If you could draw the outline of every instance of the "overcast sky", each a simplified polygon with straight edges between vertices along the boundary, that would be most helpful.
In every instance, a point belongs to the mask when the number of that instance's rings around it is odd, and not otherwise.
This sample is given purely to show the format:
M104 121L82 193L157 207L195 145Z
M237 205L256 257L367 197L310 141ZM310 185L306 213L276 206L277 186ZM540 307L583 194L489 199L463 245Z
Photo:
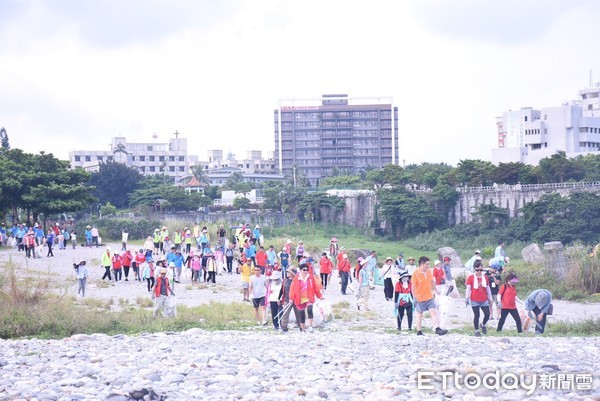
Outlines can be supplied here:
M280 99L320 97L324 93L348 93L351 97L392 96L399 109L400 163L445 162L455 165L460 159L477 158L489 160L496 141L495 117L512 108L556 106L577 97L578 90L588 86L592 69L596 82L600 80L600 0L507 0L499 1L465 0L360 0L224 0L100 0L1 0L0 5L0 125L7 129L11 146L33 154L43 150L67 160L69 150L108 150L112 136L125 136L129 142L151 142L154 133L160 142L166 142L176 130L188 138L189 153L205 158L207 149L222 149L241 155L248 149L274 150L273 113Z

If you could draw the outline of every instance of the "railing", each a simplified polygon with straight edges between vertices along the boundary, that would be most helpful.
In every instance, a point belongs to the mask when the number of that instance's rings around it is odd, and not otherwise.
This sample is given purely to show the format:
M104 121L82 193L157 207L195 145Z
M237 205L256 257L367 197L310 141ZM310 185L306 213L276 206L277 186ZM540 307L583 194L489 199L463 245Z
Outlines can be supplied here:
M556 183L534 184L519 184L511 185L503 184L490 186L470 187L457 187L456 191L463 193L468 192L483 192L506 191L516 191L539 190L548 190L564 188L566 189L579 188L585 188L600 187L600 180L595 182L574 182Z

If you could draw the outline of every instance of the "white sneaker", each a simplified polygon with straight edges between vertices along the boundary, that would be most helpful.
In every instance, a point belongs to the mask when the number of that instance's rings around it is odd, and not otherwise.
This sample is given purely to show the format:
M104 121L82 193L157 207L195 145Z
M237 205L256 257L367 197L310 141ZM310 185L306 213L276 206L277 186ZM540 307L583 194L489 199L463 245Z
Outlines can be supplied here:
M311 326L310 325L307 329L308 332L311 333L313 332L313 327Z

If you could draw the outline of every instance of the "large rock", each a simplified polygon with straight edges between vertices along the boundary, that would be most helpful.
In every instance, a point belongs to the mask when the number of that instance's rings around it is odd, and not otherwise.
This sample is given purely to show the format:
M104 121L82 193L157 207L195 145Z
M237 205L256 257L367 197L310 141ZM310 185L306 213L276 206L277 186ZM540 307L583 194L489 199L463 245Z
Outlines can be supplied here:
M564 248L562 243L558 241L553 241L551 242L547 242L544 244L545 266L548 270L550 270L555 277L559 279L564 279L566 272L566 258L564 254Z
M545 263L545 258L544 254L542 250L536 242L527 246L522 250L521 255L523 260L528 263L541 264Z
M462 268L463 264L461 259L459 255L453 248L449 247L442 247L437 250L438 258L442 262L444 257L450 257L451 259L451 263L450 261L451 268Z

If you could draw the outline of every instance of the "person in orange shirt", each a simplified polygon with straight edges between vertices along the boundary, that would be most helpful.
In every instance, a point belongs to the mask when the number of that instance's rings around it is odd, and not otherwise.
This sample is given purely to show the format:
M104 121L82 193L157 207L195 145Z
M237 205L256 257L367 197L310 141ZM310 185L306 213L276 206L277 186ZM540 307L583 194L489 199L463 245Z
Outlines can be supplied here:
M301 262L299 265L300 272L294 278L291 284L289 297L293 304L296 315L300 317L300 328L302 332L307 331L312 332L313 310L313 305L316 299L323 299L321 291L321 287L313 275L309 272L310 268L306 263Z
M411 279L412 287L412 295L416 302L415 306L417 335L423 335L422 329L422 316L425 311L429 311L436 334L441 335L446 335L449 331L439 328L439 318L435 302L434 295L437 291L435 281L430 266L430 259L424 255L419 258L419 265L413 274Z

